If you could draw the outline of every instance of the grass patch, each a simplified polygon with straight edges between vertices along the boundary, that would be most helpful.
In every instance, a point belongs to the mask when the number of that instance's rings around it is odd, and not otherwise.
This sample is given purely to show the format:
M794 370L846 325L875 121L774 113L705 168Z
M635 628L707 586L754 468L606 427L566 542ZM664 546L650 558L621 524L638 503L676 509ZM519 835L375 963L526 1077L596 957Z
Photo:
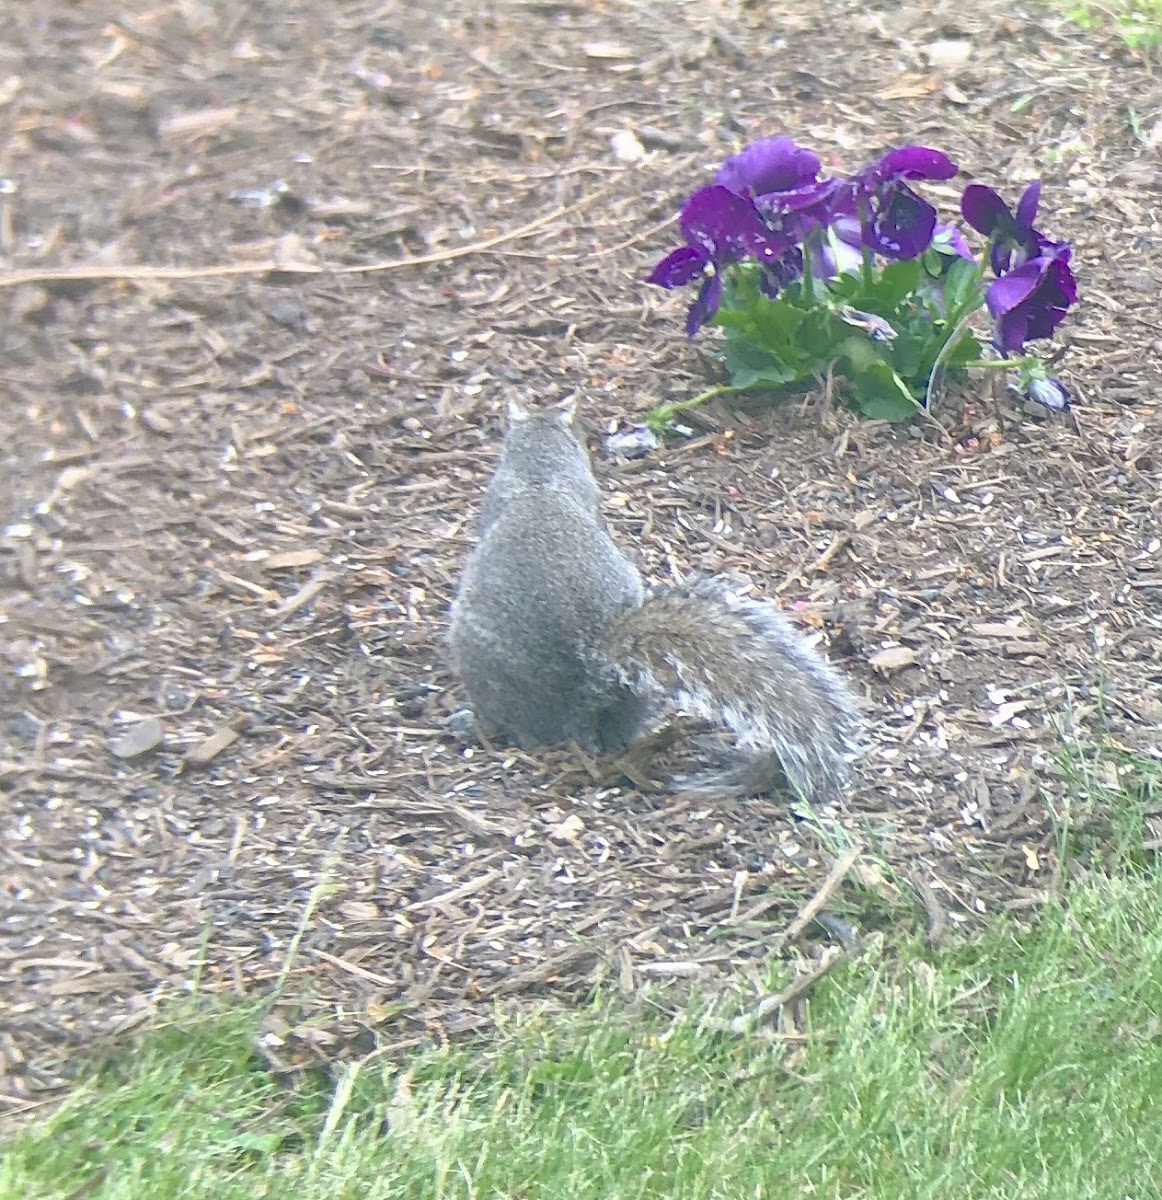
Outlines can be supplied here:
M226 1013L150 1035L124 1061L88 1079L62 1111L10 1144L0 1163L0 1194L14 1197L243 1198L295 1196L298 1200L401 1197L728 1198L760 1196L1141 1198L1159 1195L1157 1159L1162 1142L1162 928L1162 875L1153 871L1084 880L1031 931L1008 925L982 942L928 962L917 948L890 963L872 951L826 978L812 1004L813 1034L807 1044L762 1044L712 1033L693 1014L675 1022L601 1008L570 1018L532 1019L479 1047L421 1054L402 1062L373 1061L331 1085L290 1092L252 1060L253 1013Z
M89 1074L64 1109L10 1141L0 1156L0 1196L51 1200L175 1200L179 1197L385 1200L399 1198L531 1200L730 1200L783 1197L1098 1200L1159 1197L1162 1150L1162 870L1142 849L1141 814L1156 805L1159 763L1107 750L1070 758L1080 811L1108 808L1108 854L1068 855L1068 892L1030 927L1004 920L979 942L933 954L914 942L884 954L880 938L867 937L864 950L821 982L810 1004L812 1029L806 1041L766 1042L716 1033L696 1010L674 1020L655 1009L600 1005L570 1017L532 1016L477 1045L367 1061L294 1091L265 1070L252 1054L256 1011L176 1016L169 1028L149 1034L119 1061Z
M1158 760L1108 743L1070 744L1061 759L1069 789L1069 806L1058 815L1058 853L1062 864L1081 862L1086 868L1110 872L1147 867L1160 847L1156 837L1157 829L1147 829L1148 822L1162 814L1162 764Z
M1068 0L1063 6L1071 19L1086 28L1114 27L1128 47L1139 50L1150 49L1162 44L1162 0L1103 0L1099 3L1091 3L1087 0L1078 3L1073 0Z

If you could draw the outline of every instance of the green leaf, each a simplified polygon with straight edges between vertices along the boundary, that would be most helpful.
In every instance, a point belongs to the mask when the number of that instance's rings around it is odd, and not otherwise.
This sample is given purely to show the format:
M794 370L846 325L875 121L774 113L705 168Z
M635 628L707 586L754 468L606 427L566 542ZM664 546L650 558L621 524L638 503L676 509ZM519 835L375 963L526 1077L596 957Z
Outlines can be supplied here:
M866 417L898 423L911 419L917 412L920 406L905 382L886 362L878 361L851 376L855 391L853 401L856 408Z
M856 406L863 416L873 420L883 420L896 424L910 420L918 411L916 403L909 398L890 393L867 393L856 398Z
M946 257L929 245L919 257L925 272L936 278L940 278L943 272Z
M924 270L919 259L888 263L874 273L870 286L866 285L862 274L846 273L828 283L828 290L836 301L849 303L854 307L890 319L893 313L915 292Z
M755 326L754 315L747 309L737 309L723 303L713 317L706 323L710 326L716 326L732 331L753 331Z
M762 384L776 386L787 383L798 377L799 373L796 369L783 361L776 352L764 345L749 338L736 337L728 339L724 353L724 363L733 387L746 388Z
M810 315L808 311L798 308L788 301L781 298L772 301L768 299L754 313L754 323L756 339L773 350L784 363L797 364L802 360L801 330L804 322Z
M855 376L872 369L887 366L875 343L864 337L846 336L836 348L836 355L851 364L851 374Z
M895 309L917 289L923 268L919 258L889 263L881 271L868 295L869 311L878 311L870 306L871 302ZM888 315L881 311L879 315Z
M815 309L805 314L797 333L795 352L799 363L804 369L804 374L809 374L823 367L840 353L839 347L843 341L851 338L851 328L826 309Z
M981 345L978 339L973 335L969 333L963 335L957 343L948 353L943 360L948 367L959 367L979 359L981 355Z
M927 336L910 331L901 334L891 343L890 352L891 365L897 373L910 384L915 383L919 375L926 375L940 348L939 341L931 337L931 326L927 326Z
M950 267L944 281L944 296L950 319L955 319L981 306L983 299L980 293L980 272L976 264L965 259L959 258Z
M818 285L821 292L824 288L836 300L842 302L852 302L863 293L863 281L859 275L851 272L845 272L830 280L824 286L820 281Z

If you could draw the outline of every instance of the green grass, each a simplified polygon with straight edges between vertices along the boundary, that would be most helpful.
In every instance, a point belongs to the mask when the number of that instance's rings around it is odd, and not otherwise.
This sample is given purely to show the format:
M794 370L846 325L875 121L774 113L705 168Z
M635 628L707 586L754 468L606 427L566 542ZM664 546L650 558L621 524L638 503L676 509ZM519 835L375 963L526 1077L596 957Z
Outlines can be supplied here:
M1066 0L1062 5L1071 19L1086 28L1114 26L1126 44L1133 49L1149 49L1162 44L1162 0L1101 0L1097 2Z
M812 1030L806 1043L717 1034L696 1010L675 1020L653 1006L601 1005L571 1017L533 1016L475 1046L366 1060L361 1068L293 1090L266 1071L252 1055L256 1013L243 1011L183 1016L147 1036L116 1064L88 1076L64 1108L0 1150L0 1197L94 1200L419 1198L744 1200L788 1197L1126 1199L1162 1197L1162 869L1141 851L1142 808L1157 801L1158 765L1124 756L1082 755L1073 764L1079 811L1111 809L1107 826L1085 825L1093 845L1073 847L1062 832L1070 868L1064 897L1029 926L1002 919L983 940L937 952L869 937L863 953L822 980L810 1002Z

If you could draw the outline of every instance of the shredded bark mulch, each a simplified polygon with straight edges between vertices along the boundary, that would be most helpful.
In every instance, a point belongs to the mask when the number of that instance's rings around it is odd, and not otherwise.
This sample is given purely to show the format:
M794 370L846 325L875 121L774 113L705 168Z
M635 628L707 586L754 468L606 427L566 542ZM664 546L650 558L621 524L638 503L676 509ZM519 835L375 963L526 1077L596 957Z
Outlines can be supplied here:
M828 905L852 929L878 918L938 937L1046 896L1057 873L1055 823L1071 796L1059 759L1064 738L1156 750L1162 718L1159 410L1158 64L1042 9L1001 5L756 5L504 0L473 16L458 4L126 5L58 3L13 7L0 56L0 404L5 424L0 549L0 1106L17 1113L53 1093L76 1050L138 1027L175 993L268 988L288 964L287 1014L264 1039L273 1062L325 1059L372 1040L399 1045L483 1029L501 1005L574 1003L604 979L631 993L650 979L714 980L764 960L848 845L866 849ZM742 140L786 131L846 168L904 141L935 144L1009 196L1040 175L1045 226L1072 241L1085 302L1063 331L1074 413L1050 418L985 391L947 395L934 415L900 430L854 419L823 394L778 409L709 407L689 415L694 435L637 460L597 462L616 536L657 580L696 570L743 572L824 644L866 697L873 739L858 791L842 809L812 813L782 797L730 802L682 794L663 782L692 753L683 737L629 764L468 744L449 719L463 704L443 654L446 614L509 396L550 401L577 390L597 436L641 420L652 404L692 396L716 379L709 336L689 345L681 334L682 298L642 286L683 197ZM949 215L958 189L930 190Z

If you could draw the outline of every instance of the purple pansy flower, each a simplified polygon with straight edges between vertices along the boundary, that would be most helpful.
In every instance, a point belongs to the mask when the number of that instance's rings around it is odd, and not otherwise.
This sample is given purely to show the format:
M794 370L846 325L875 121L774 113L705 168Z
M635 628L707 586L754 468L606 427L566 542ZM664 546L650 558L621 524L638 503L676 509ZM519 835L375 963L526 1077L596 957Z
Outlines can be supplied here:
M994 343L1005 356L1022 354L1026 341L1050 337L1078 296L1076 284L1070 265L1071 250L1068 244L1040 237L1036 256L1025 260L992 283L986 294L987 305L994 320Z
M779 263L791 246L768 229L750 197L737 195L719 184L695 191L679 213L679 226L687 243L664 258L647 278L647 282L669 289L684 286L701 277L702 285L687 314L686 328L688 336L693 336L717 311L722 295L721 267L750 257L772 266Z
M952 178L958 171L957 165L939 150L910 144L890 152L855 175L851 182L851 203L860 218L864 245L886 258L902 260L917 257L930 243L937 218L936 209L909 187L905 180L944 180Z
M991 266L998 277L1038 254L1040 236L1033 225L1038 209L1041 187L1040 181L1034 181L1027 187L1019 201L1014 215L996 191L982 184L971 184L966 187L961 200L961 212L968 224L991 240Z
M756 141L726 160L716 175L714 183L740 195L749 192L755 196L796 189L815 180L820 168L820 160L814 153L797 145L791 137L779 136Z

